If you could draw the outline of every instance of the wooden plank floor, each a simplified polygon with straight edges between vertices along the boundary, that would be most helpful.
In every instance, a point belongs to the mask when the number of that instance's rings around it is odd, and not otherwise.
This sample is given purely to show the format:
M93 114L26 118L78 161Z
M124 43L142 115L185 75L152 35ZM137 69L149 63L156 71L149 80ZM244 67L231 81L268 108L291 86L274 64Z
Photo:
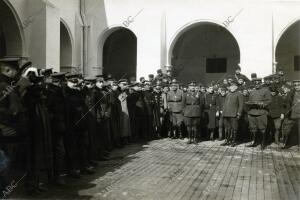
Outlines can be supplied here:
M219 141L212 142L208 140L197 145L187 145L185 140L179 140L164 139L151 142L145 145L139 144L130 145L123 149L114 151L111 156L111 161L101 162L98 167L96 175L83 177L80 181L72 182L72 187L67 189L57 188L53 188L46 194L38 199L48 198L65 199L138 199L154 199L152 200L165 199L173 200L180 199L237 199L262 200L274 199L293 200L300 199L300 154L295 146L288 150L283 150L279 149L274 145L268 146L266 150L261 151L259 147L255 148L247 148L244 143L236 147L226 147L221 146Z

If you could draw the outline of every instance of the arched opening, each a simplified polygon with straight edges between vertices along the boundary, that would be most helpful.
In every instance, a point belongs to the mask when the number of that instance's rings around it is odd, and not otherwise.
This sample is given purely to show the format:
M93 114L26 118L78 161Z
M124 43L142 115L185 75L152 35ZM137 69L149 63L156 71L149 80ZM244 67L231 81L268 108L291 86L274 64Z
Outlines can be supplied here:
M7 1L0 1L0 57L9 56L22 56L23 54L23 42L21 33L20 28L18 24L18 22L10 6L6 3L5 2Z
M227 75L234 73L236 67L240 61L240 50L237 42L231 33L223 27L217 24L209 22L198 22L191 25L179 32L173 41L170 49L171 65L175 67L176 75L179 80L185 83L191 80L194 80L203 83L209 83L212 81L218 81Z
M277 67L278 67L282 68L286 75L286 78L291 80L295 79L299 79L300 75L300 24L300 20L298 20L286 29L283 33L279 39L276 47L275 56L277 63Z
M65 24L61 21L60 24L60 71L68 72L72 71L72 42L70 34Z
M137 51L137 38L133 32L125 28L118 28L109 35L106 39L103 46L103 54L102 58L103 74L112 74L116 79L124 78L128 78L136 75Z

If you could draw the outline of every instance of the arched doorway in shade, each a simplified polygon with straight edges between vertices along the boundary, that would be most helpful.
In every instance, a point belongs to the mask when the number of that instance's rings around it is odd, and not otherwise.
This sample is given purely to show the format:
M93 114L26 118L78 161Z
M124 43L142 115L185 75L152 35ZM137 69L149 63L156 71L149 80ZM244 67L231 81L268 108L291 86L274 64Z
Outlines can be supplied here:
M73 68L72 65L72 43L71 34L66 24L62 21L60 23L60 71L67 72L71 72Z
M291 80L298 79L300 78L300 19L289 26L282 34L277 43L275 53L275 58L277 62L277 67L278 67L282 68L286 75L286 78Z
M22 25L16 13L13 9L8 0L3 0L1 1L0 2L0 57L8 57L23 56L23 48Z
M115 31L111 32L104 42L103 49L102 61L103 71L104 74L110 74L117 79L124 78L129 78L133 76L136 77L137 50L137 39L134 33L128 29L124 28L117 28Z
M175 66L177 78L182 82L186 83L192 80L207 84L213 81L217 82L221 79L230 74L234 74L235 69L240 61L240 52L238 44L233 35L224 27L218 24L210 22L196 22L182 29L175 37L170 47L170 57L171 65Z

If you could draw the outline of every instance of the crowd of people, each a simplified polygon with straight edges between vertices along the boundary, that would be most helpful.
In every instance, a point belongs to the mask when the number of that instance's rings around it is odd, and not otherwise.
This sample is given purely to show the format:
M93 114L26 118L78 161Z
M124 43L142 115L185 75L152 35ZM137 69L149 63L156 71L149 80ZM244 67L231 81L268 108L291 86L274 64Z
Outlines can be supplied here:
M67 186L66 177L78 179L82 176L95 173L95 169L99 161L108 161L110 152L115 148L122 148L129 143L144 142L163 137L178 138L182 139L188 138L187 143L198 143L204 140L225 140L221 145L227 145L234 146L242 142L252 142L246 146L253 147L261 145L262 150L273 141L280 147L288 149L291 138L297 136L300 117L300 80L290 81L286 79L282 70L278 68L277 73L261 79L252 73L250 81L242 72L238 65L234 74L227 75L220 81L206 85L192 81L186 85L179 83L174 76L174 68L167 68L166 73L161 70L157 70L157 75L150 74L146 80L143 76L138 83L134 77L117 80L110 74L91 77L84 77L80 74L76 73L52 72L52 69L39 69L32 67L30 62L21 63L21 58L2 58L0 62L0 178L0 189L4 189L9 182L11 175L18 171L26 172L26 190L31 194L43 192L47 190L44 180L60 186Z

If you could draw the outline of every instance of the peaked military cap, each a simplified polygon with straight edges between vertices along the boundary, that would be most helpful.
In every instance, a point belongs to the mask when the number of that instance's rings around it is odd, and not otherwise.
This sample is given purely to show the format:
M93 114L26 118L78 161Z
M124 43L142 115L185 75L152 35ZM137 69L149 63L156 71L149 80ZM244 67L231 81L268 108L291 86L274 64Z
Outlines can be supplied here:
M300 80L293 80L293 84L296 85L300 85Z
M128 80L126 79L121 79L117 82L119 83L123 83L124 82L128 83Z
M22 71L33 64L31 63L33 62L27 61L25 63L21 64L20 63L22 59L21 57L5 57L0 59L0 63L5 63L13 67L18 70Z
M65 78L66 72L53 72L55 73L51 74L51 76L53 79L64 80Z
M90 76L88 76L84 78L84 81L89 82L95 83L96 81L96 77Z
M187 85L190 86L196 86L196 81L192 81Z

